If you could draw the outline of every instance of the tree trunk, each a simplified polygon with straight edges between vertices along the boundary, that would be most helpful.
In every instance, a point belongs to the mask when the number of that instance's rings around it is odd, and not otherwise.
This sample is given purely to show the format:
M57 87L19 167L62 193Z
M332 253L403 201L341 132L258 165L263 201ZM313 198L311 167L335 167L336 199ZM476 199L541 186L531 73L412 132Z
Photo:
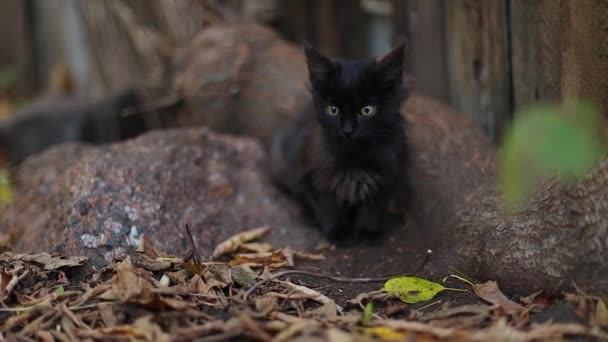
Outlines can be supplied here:
M483 277L491 277L515 289L534 284L537 289L553 289L576 284L591 290L604 291L608 288L608 256L607 252L608 236L608 161L604 161L582 181L573 187L553 182L540 187L522 210L512 217L501 216L498 207L499 203L493 190L493 183L488 184L481 190L472 194L457 211L456 242L458 256L463 269Z

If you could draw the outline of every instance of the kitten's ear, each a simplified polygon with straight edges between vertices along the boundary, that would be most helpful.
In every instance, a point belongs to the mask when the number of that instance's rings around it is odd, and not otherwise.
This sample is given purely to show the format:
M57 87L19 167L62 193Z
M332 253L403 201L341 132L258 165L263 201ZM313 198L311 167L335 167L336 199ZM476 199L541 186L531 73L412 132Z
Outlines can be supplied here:
M404 56L405 44L402 43L377 61L378 70L381 75L384 82L388 82L398 84L402 84L403 82Z
M327 79L328 75L335 71L336 66L329 58L325 56L314 48L308 43L305 43L304 46L310 78L311 82L322 81Z

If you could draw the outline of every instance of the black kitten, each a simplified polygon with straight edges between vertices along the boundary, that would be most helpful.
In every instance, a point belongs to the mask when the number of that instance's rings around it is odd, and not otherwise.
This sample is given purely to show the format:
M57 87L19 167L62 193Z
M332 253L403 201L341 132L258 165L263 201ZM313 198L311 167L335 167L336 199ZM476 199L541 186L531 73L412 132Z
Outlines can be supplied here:
M388 206L403 195L406 188L404 173L406 157L406 147L404 130L400 107L406 96L403 78L404 45L399 46L381 59L351 60L331 60L307 44L305 50L308 66L313 102L307 111L275 136L272 151L272 170L276 180L293 195L297 198L309 215L328 237L336 242L357 239L363 235L375 236L383 231L387 223L386 219Z

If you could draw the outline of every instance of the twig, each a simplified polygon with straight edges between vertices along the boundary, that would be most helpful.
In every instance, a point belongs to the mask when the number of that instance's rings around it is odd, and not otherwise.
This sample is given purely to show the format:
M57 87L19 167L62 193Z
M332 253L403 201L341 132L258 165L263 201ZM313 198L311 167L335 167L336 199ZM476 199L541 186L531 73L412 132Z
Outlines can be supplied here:
M246 291L243 297L245 301L255 290L269 282L283 276L290 275L299 275L308 276L321 279L330 280L337 282L348 283L373 283L384 282L390 279L400 276L411 276L416 274L424 268L430 258L432 251L428 249L424 259L420 266L414 271L407 274L380 277L360 278L349 278L326 275L300 270L289 270L276 273L272 275L268 278L260 281L255 284Z
M441 300L438 300L434 302L421 307L417 309L416 310L416 311L421 312L421 311L430 307L441 303Z
M184 263L188 262L190 259L194 259L194 262L199 263L201 259L199 253L198 254L198 249L195 243L188 224L185 225L187 235L190 243L191 245L191 249L186 255L183 259Z
M78 306L68 307L68 309L73 311L90 309L95 308L96 308L100 305L112 305L117 304L114 302L100 302L96 303Z

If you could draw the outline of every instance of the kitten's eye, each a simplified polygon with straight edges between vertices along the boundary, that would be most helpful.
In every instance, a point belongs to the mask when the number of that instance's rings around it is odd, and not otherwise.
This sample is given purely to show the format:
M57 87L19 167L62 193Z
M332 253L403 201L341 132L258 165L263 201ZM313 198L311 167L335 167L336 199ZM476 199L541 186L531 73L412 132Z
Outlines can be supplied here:
M339 114L339 109L337 107L329 105L330 106L326 106L325 109L326 114L331 116L335 116Z
M362 116L370 116L374 114L375 114L376 110L377 109L373 106L366 106L362 108L360 112Z

